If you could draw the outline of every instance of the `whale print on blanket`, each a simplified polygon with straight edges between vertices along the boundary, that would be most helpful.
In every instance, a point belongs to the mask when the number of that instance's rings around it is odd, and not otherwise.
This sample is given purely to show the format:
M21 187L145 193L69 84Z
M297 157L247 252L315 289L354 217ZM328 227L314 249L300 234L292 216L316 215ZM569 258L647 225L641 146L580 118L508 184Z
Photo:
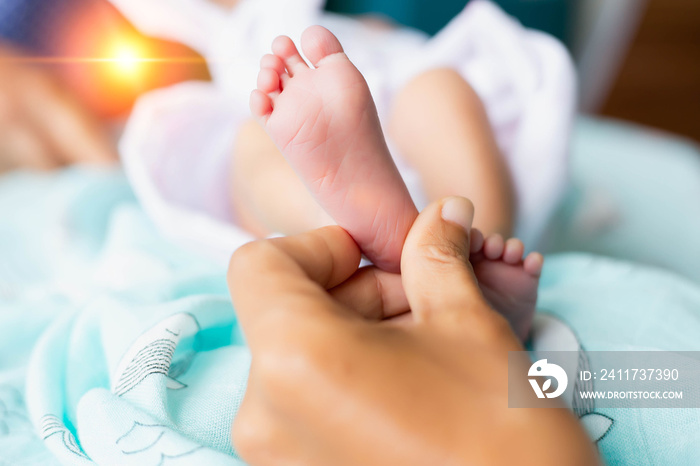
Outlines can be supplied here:
M126 464L138 466L171 466L199 464L218 466L236 466L243 465L236 458L204 446L188 438L177 431L175 426L168 425L104 389L96 389L85 395L79 408L79 416L82 420L81 434L86 452L96 464Z
M236 458L208 448L183 435L171 419L170 412L172 408L167 405L168 397L162 390L185 390L189 386L176 378L186 374L197 355L194 344L201 327L195 316L189 313L178 313L165 318L139 336L122 357L115 372L111 394L99 389L87 394L81 402L81 411L99 411L101 415L91 417L89 422L94 422L102 428L107 424L111 431L106 437L114 437L113 443L103 441L93 447L87 442L86 449L98 464L120 462L138 465L188 465L197 462L215 465L240 464ZM112 444L114 448L104 448L105 444ZM115 416L116 411L122 415Z
M538 313L533 324L531 348L537 359L537 353L551 351L571 352L572 357L563 359L559 364L563 366L565 371L570 374L582 371L590 371L590 362L585 352L571 328L562 321L548 314ZM613 426L614 420L607 416L595 412L595 400L573 396L581 391L593 391L593 380L583 381L576 377L574 384L570 384L565 391L562 398L567 405L579 419L593 441L597 443L605 437Z
M77 456L87 459L87 457L81 450L76 441L75 437L55 415L47 414L42 419L42 431L41 429L42 439L45 441L52 436L56 436L66 449Z
M192 337L199 331L200 327L193 315L184 313L174 315L162 321L141 336L131 347L125 355L116 371L118 375L112 391L118 396L122 396L135 388L148 377L159 373L166 378L166 387L170 389L183 389L186 385L169 376L173 363L173 357L179 341L187 337ZM180 373L184 372L191 362L196 353L190 349L174 368Z
M122 436L117 439L116 443L125 456L141 455L150 457L150 460L154 465L157 460L158 464L162 463L166 460L180 459L190 455L203 448L202 446L190 441L185 441L179 436L174 434L167 426L156 424L144 424L139 422L135 422L131 429Z

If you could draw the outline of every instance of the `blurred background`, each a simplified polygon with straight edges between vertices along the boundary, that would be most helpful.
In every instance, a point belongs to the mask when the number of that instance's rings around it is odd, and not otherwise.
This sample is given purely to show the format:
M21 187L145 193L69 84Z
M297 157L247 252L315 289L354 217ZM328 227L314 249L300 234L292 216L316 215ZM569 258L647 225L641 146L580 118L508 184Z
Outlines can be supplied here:
M679 134L700 141L700 0L495 0L500 6L527 26L549 32L566 44L576 61L580 79L580 104L582 111L636 122ZM467 4L466 0L328 0L327 9L358 14L371 12L389 17L400 23L434 33Z
M545 31L557 37L567 45L576 62L580 78L580 105L583 112L619 118L651 126L700 141L700 0L495 0L500 6L527 26ZM122 57L114 64L97 66L88 60L81 63L57 63L46 60L90 109L101 116L117 116L126 114L138 95L148 90L188 79L209 79L206 66L193 51L181 45L143 37L105 0L0 0L0 38L34 56L47 57L68 56L79 57L112 56ZM435 33L466 5L467 0L328 0L326 8L337 13L380 15L395 22L420 29L431 34ZM171 57L167 62L150 62L138 67L130 66L130 55ZM111 36L123 44L126 36L135 50L117 50L110 44ZM226 5L234 0L213 0Z

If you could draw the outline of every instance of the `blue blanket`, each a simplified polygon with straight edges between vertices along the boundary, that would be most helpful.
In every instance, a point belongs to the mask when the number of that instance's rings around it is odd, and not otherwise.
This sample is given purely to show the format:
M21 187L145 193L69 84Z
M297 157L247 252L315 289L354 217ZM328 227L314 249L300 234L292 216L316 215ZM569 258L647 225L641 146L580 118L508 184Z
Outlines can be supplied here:
M0 465L176 464L241 465L230 445L230 426L245 390L249 356L228 295L223 268L164 241L141 210L121 173L75 169L52 175L13 174L0 180ZM700 291L696 285L671 273L584 254L562 254L548 257L542 282L539 323L553 322L587 350L700 350ZM700 455L700 413L696 410L595 409L593 405L581 418L608 464L692 464Z

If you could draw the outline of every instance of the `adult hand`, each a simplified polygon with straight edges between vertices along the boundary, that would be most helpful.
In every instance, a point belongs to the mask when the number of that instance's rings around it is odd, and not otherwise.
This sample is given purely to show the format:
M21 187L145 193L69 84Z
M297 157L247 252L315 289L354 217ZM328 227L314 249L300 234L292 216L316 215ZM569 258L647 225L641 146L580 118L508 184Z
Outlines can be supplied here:
M481 295L469 263L469 230L474 212L470 202L460 197L430 205L417 219L407 239L402 255L401 278L370 268L357 271L361 253L351 237L339 227L329 227L296 236L255 242L240 249L233 257L228 277L235 308L253 354L247 391L232 430L232 441L243 459L252 464L357 465L404 464L486 464L589 465L597 462L593 448L572 414L565 409L508 409L508 351L523 350L505 319L489 307ZM410 319L379 320L411 309Z
M46 170L73 163L114 163L117 159L116 150L95 117L89 114L45 69L28 65L20 54L8 47L0 45L0 172L11 169L22 168Z

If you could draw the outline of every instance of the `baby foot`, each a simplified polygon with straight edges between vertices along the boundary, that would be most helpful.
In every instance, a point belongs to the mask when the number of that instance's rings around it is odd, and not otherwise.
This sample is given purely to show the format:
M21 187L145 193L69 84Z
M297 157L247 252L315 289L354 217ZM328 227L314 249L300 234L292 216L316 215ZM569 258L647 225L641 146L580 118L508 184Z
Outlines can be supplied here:
M309 67L289 37L278 37L272 45L273 54L263 56L256 90L251 94L251 110L317 201L336 222L350 233L367 257L379 267L392 272L399 272L401 250L406 236L417 215L417 211L391 157L382 132L375 105L363 76L348 59L336 37L322 26L312 26L305 31L301 41L303 52L314 67Z
M530 253L523 261L524 245L519 239L512 238L505 241L500 234L491 235L485 239L480 230L472 228L471 237L471 250L470 261L484 296L493 307L508 319L519 338L524 341L529 334L536 306L539 280L544 260L541 254L536 252Z

